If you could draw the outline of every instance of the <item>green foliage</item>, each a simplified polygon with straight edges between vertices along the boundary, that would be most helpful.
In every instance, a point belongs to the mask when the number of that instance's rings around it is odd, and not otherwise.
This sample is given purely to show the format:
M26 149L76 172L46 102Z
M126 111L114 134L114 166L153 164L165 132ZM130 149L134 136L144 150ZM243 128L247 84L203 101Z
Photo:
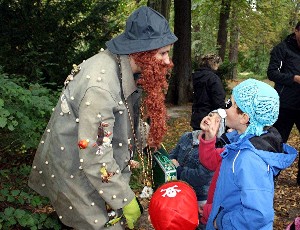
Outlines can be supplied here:
M203 0L199 1L193 1L192 6L192 53L193 59L201 56L208 53L216 53L217 48L216 43L217 32L218 24L218 18L220 2L218 1Z
M57 99L57 93L53 92L46 88L38 84L26 84L24 78L19 78L17 81L0 71L0 89L1 93L0 104L0 132L2 139L0 146L1 152L9 152L20 151L32 148L36 146L47 123L52 109Z
M61 225L57 218L50 213L45 213L45 207L49 206L49 201L47 198L39 196L32 190L29 189L26 184L31 167L25 164L21 164L23 165L9 169L0 170L1 185L0 194L0 229L18 229L22 228L31 229L61 229ZM21 180L16 180L17 177Z
M256 75L263 76L261 77L267 78L266 74L269 62L269 53L264 51L265 50L261 49L258 48L252 51L242 52L239 53L239 62L240 72L252 72Z
M219 68L217 72L218 76L220 76L224 89L226 93L226 94L230 93L230 90L227 83L227 80L232 79L232 74L233 70L236 65L237 64L226 61L225 60Z
M1 45L0 54L0 65L4 66L5 72L11 74L17 73L26 76L28 82L57 82L60 86L71 69L73 63L79 64L85 59L93 55L104 46L105 42L111 38L115 31L119 31L118 20L114 20L117 6L122 1L118 0L101 1L95 0L77 0L55 1L38 1L22 0L18 1L2 0L0 8L0 34L1 32L0 41Z

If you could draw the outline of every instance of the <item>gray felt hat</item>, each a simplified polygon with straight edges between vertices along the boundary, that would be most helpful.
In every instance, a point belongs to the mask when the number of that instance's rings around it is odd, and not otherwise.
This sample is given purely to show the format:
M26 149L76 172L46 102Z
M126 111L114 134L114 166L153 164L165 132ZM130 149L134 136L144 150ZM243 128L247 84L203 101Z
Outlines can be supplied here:
M170 31L169 25L167 21L161 14L154 10L146 6L142 6L133 12L126 21L126 25L125 32L105 43L107 47L113 54L129 54L139 52L152 50L160 48L174 43L178 38Z

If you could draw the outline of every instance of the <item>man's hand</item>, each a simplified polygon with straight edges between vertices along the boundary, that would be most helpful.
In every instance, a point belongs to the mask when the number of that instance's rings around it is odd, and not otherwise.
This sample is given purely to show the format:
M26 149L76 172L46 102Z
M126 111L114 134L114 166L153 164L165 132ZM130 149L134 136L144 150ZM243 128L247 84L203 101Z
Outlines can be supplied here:
M298 83L299 85L300 83L300 75L295 75L294 77L294 81Z
M131 202L123 207L123 213L126 219L127 223L129 229L134 229L134 225L137 221L141 215L143 211L143 209L141 205L139 203L136 197L131 201Z
M179 165L178 161L175 159L171 159L172 163L175 165L176 169Z

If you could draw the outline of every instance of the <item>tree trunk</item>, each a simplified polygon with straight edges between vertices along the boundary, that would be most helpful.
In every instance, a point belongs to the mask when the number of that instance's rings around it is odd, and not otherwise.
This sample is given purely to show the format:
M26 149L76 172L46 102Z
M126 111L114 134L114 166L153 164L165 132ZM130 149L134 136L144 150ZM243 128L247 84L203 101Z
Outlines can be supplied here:
M230 14L230 12L231 0L222 0L220 12L219 26L217 42L218 48L218 52L220 57L224 60L225 56L227 40L227 33L228 21Z
M178 41L174 43L173 56L173 60L174 64L173 75L171 79L168 93L167 98L168 102L176 105L180 105L185 104L191 100L192 96L192 91L190 87L191 75L191 17L191 0L174 0L174 11L175 15L174 22L174 34L178 37Z
M171 0L148 0L147 2L147 6L150 7L155 10L159 12L169 21L170 14Z
M232 23L230 33L230 37L229 56L229 61L234 64L230 78L234 80L237 79L237 73L238 55L239 37L239 26L237 20L236 11L236 7L233 7L231 20L232 18Z

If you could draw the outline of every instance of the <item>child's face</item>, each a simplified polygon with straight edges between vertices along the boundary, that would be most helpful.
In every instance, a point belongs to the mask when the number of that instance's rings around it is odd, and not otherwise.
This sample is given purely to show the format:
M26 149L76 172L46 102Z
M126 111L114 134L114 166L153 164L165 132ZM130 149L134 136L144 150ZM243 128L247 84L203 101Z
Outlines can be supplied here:
M220 115L216 112L211 112L206 116L204 117L200 124L202 130L206 130L213 125L214 126L218 126L218 127L215 127L216 130L220 129L219 128L219 124L220 124L221 119Z
M226 110L227 115L226 120L226 125L230 128L234 129L238 131L238 133L243 133L246 129L247 128L248 116L247 114L243 113L242 114L238 112L238 108L237 104L236 104L233 96L232 95L229 103L227 104L231 103Z

